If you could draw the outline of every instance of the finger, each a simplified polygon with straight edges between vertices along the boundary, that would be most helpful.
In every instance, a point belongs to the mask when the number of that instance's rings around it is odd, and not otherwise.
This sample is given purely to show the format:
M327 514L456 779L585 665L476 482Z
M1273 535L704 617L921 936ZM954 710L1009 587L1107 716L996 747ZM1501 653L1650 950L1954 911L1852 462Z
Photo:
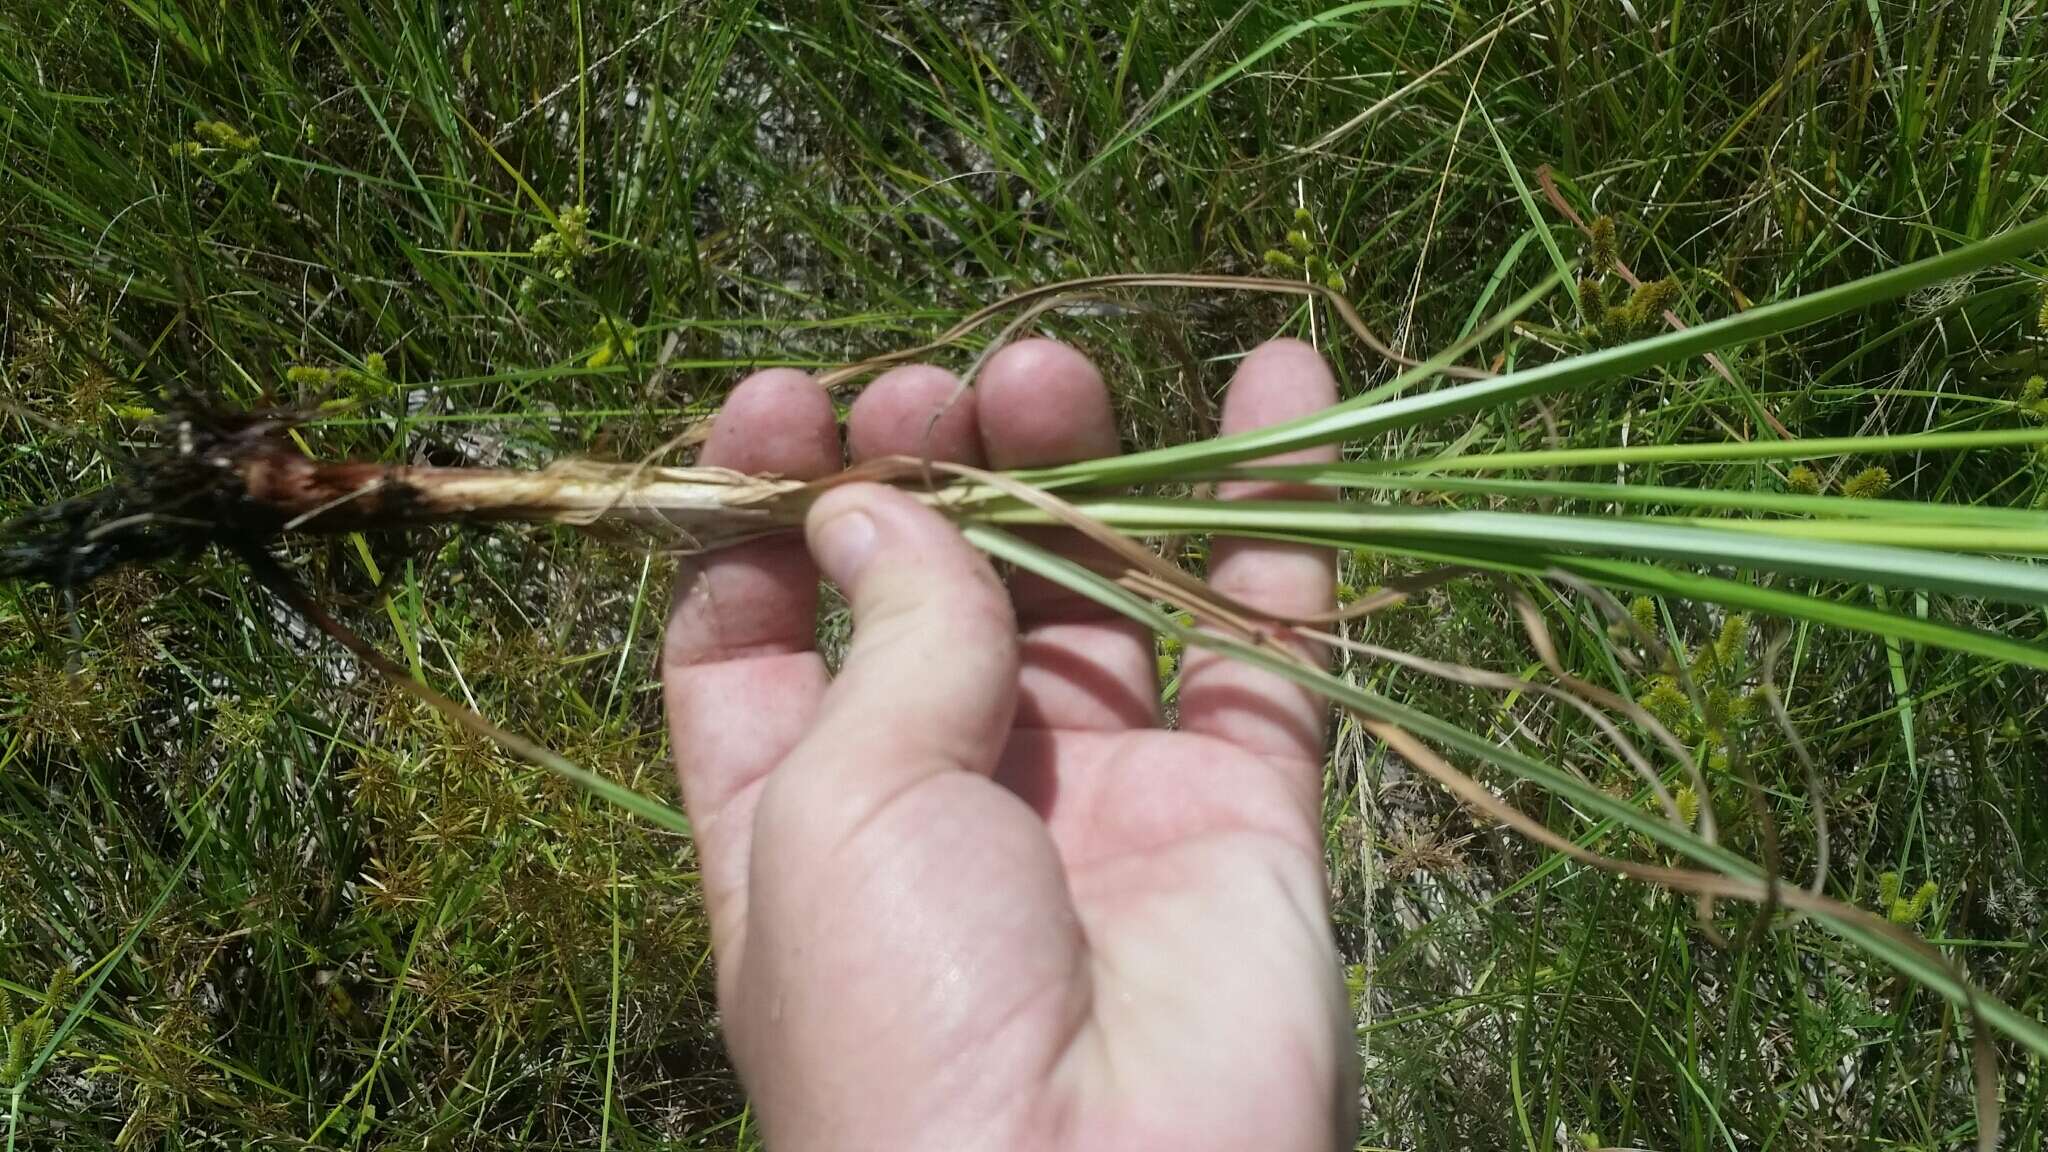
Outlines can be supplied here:
M1013 713L1016 677L1016 626L1007 595L989 564L946 519L904 492L874 484L850 484L825 494L806 517L806 541L825 575L845 593L852 610L854 629L849 653L819 708L813 732L789 756L773 782L779 797L774 835L822 845L839 844L890 802L934 775L954 772L991 773Z
M1018 728L1110 731L1155 725L1159 718L1156 654L1150 631L1082 595L1033 575L1019 572L1010 582L1021 635ZM1116 454L1120 444L1108 394L1098 370L1078 351L1052 340L1032 339L1008 346L989 361L977 387L980 437L991 467L1003 469L1045 466ZM1126 566L1072 530L1051 530L1027 534L1032 541L1112 576Z
M1319 696L1272 674L1211 652L1190 652L1184 671L1180 698L1182 728L1223 738L1262 755L1313 767L1321 762L1327 705ZM1286 543L1217 537L1212 546L1209 581L1216 590L1256 608L1282 616L1309 616L1329 611L1334 604L1335 560L1330 550ZM1275 340L1258 347L1241 364L1225 398L1221 429L1226 435L1279 423L1318 411L1335 402L1335 383L1318 353L1298 340ZM1218 488L1225 499L1327 499L1327 489L1266 483L1236 483ZM1272 462L1322 462L1336 460L1335 448L1321 447L1273 458ZM1327 662L1327 650L1298 646L1303 655L1320 663Z
M665 705L681 790L693 825L715 942L729 958L739 945L753 810L759 782L806 732L828 679L813 645L818 591L817 573L800 539L751 542L713 554L681 571L662 655ZM838 470L840 453L834 408L823 390L800 372L772 369L752 376L734 389L718 416L701 456L702 463L809 480Z
M979 465L983 460L976 432L976 397L973 390L962 390L955 375L928 365L908 365L887 371L870 383L854 401L847 419L849 449L855 463L896 455Z

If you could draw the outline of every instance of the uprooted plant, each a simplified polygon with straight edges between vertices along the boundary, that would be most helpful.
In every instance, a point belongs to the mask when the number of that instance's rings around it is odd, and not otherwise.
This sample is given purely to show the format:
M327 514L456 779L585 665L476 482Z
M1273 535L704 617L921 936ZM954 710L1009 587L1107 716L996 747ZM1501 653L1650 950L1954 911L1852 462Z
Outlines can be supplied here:
M1669 689L1712 713L1711 687L1616 601L1615 593L1666 598L1945 648L2016 666L2048 670L2048 647L2007 634L1799 594L1781 580L1810 578L2036 607L2048 605L2048 572L2023 558L2048 553L2048 512L1781 491L1742 492L1547 478L1553 469L1740 460L1788 463L1887 453L1942 453L2048 443L2043 427L1373 459L1285 467L1248 463L1307 446L1345 444L1605 381L1825 320L2023 256L2048 242L2048 218L1901 268L1705 323L1500 373L1456 364L1559 285L1555 277L1437 356L1419 363L1394 355L1327 286L1225 277L1119 276L1048 286L982 309L932 343L827 374L830 385L956 342L1008 310L1018 314L988 349L1073 295L1162 288L1279 290L1319 298L1361 340L1406 371L1338 407L1278 426L1140 453L1001 475L914 459L883 461L814 484L659 462L562 461L536 471L312 461L285 438L291 417L183 418L159 457L134 464L125 483L40 510L10 526L0 547L0 575L72 585L128 563L148 563L212 543L232 547L303 614L393 679L464 724L656 821L685 829L680 814L585 772L444 699L365 645L308 598L268 556L280 535L512 520L640 529L677 550L704 550L794 527L823 488L860 478L900 482L954 517L977 547L1141 622L1177 643L1217 649L1308 686L1357 716L1367 731L1476 811L1575 861L1694 894L1710 934L1714 899L1745 900L1815 920L1975 1016L1981 1146L1996 1143L1996 1086L1988 1031L2048 1057L2048 1027L1973 987L1937 952L1895 924L1825 897L1825 843L1819 871L1805 886L1781 877L1774 853L1755 863L1721 844L1693 752L1644 706L1570 676L1555 656L1534 606L1517 597L1517 611L1553 682L1532 688L1587 715L1639 775L1639 793L1619 796L1577 773L1357 686L1294 658L1276 637L1305 638L1470 685L1529 692L1531 681L1382 650L1345 635L1342 623L1398 601L1430 582L1471 577L1541 582L1576 596L1606 620L1637 666L1665 671ZM1280 620L1224 598L1140 542L1209 533L1289 540L1430 565L1325 620ZM1445 753L1501 770L1562 800L1583 826L1561 834L1451 764ZM1212 500L1165 493L1232 479L1284 480L1341 489L1344 498L1327 504ZM1120 576L1105 576L1027 544L1009 529L1050 523L1081 529L1126 563ZM1590 845L1613 832L1632 834L1662 856L1649 864L1602 854ZM1606 515L1504 510L1502 504L1594 500L1618 510ZM1372 494L1480 497L1484 510L1373 501ZM1671 756L1660 768L1627 740L1611 713L1649 733ZM1767 662L1761 693L1803 763L1806 757L1775 695ZM1739 742L1729 745L1729 768L1743 772ZM1441 376L1464 382L1422 390Z

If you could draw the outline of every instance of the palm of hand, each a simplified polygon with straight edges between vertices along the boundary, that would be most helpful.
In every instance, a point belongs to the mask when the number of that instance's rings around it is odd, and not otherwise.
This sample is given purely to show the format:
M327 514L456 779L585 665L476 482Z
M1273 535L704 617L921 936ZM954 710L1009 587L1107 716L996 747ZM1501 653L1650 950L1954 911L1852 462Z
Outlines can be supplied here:
M666 655L669 707L712 914L728 1039L774 1144L786 1148L1333 1148L1348 1125L1350 1036L1327 923L1319 816L1321 713L1314 701L1251 670L1190 654L1181 701L1183 731L1160 730L1150 637L1028 579L1007 593L943 521L904 498L851 488L821 501L811 523L813 553L855 604L856 643L834 684L806 642L816 575L793 545L763 545L715 559L682 589ZM1108 408L1093 370L1063 347L1037 342L1009 349L988 366L976 414L955 407L931 432L933 453L1016 465L1099 451ZM803 411L806 382L766 374L734 394L706 456L738 467L806 474L837 467L829 409ZM1327 559L1282 546L1218 543L1211 578L1226 591L1283 612L1312 611L1330 597ZM945 379L916 371L877 380L848 419L856 457L913 449ZM1275 345L1248 360L1230 397L1239 425L1327 402L1327 375L1296 346ZM837 499L867 521L867 552L825 535ZM1027 422L991 418L1007 399L1025 397L1053 414L1038 445ZM1075 540L1046 542L1085 557Z

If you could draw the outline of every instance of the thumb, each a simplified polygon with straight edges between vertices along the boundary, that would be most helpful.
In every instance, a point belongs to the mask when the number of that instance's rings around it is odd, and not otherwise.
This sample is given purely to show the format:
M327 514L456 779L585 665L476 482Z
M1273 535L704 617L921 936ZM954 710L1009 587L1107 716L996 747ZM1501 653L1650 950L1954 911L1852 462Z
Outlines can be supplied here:
M931 774L959 770L989 775L1002 751L1015 708L1018 640L1010 598L989 564L944 517L901 491L874 484L853 484L831 491L819 500L806 519L807 542L821 572L844 592L852 608L854 630L851 649L822 703L810 734L784 763L799 773L812 764L829 765L815 784L829 794L836 817L857 824L880 805Z

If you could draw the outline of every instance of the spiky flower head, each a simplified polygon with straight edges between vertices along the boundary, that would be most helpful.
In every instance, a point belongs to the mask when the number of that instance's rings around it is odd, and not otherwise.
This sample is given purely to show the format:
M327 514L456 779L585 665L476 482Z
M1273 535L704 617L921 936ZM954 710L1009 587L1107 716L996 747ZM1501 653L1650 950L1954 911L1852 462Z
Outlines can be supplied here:
M1869 499L1883 496L1891 485L1892 479L1888 471L1880 466L1873 466L1860 471L1843 483L1842 494L1848 498Z
M1580 278L1577 285L1578 300L1587 324L1597 327L1606 323L1608 310L1603 281L1590 276Z
M1610 216L1604 215L1595 218L1590 225L1590 263L1595 274L1603 274L1612 269L1616 262L1616 232L1614 219Z
M1629 330L1639 332L1654 328L1661 316L1679 299L1680 283L1673 275L1658 280L1645 283L1633 291L1622 310L1624 323Z
M1656 630L1658 619L1658 609L1655 601L1647 596L1637 596L1631 600L1628 607L1630 615L1635 622L1643 631L1654 634Z
M244 132L225 122L213 120L201 120L191 127L196 138L214 146L228 151L247 152L256 150L261 142L257 138Z
M1700 807L1699 795L1691 785L1681 787L1673 796L1680 818L1685 825L1691 826L1697 823Z

